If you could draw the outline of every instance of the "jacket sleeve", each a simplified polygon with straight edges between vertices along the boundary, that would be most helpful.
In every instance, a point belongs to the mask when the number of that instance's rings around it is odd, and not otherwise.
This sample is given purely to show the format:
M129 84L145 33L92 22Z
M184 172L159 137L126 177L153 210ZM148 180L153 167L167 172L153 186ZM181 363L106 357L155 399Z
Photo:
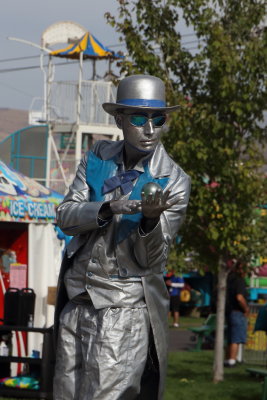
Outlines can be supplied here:
M188 175L184 173L184 171L180 170L180 174L170 179L170 183L166 189L171 190L169 199L172 204L175 203L170 208L162 213L159 223L156 226L151 232L143 235L139 228L134 249L136 259L143 268L152 268L159 264L164 265L166 264L170 246L173 240L184 220L189 198L191 185L191 181Z
M86 175L87 155L85 155L80 164L73 182L70 187L68 192L63 201L57 208L57 223L61 229L65 234L73 236L78 234L82 234L92 230L99 228L104 225L99 222L98 215L99 211L104 202L90 202L90 189L86 181Z

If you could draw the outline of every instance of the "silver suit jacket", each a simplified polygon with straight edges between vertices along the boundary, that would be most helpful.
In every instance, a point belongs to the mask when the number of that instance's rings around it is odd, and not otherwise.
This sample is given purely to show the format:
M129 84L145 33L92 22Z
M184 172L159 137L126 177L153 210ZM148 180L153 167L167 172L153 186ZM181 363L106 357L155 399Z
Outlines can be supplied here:
M170 201L173 205L161 215L160 221L152 231L144 236L138 227L129 231L127 236L121 241L114 244L118 273L121 277L136 276L141 277L153 335L159 362L160 372L159 399L163 394L167 363L168 333L168 323L167 318L169 307L169 297L163 277L163 272L166 265L170 246L184 219L190 192L190 178L169 156L160 142L148 162L149 174L155 179L168 178L167 185L164 190L170 190ZM57 329L58 317L67 299L66 291L63 280L66 270L72 265L72 261L79 250L79 258L83 250L83 245L88 242L94 231L103 229L99 224L98 213L103 203L110 200L110 195L105 196L103 201L91 201L90 196L90 188L86 181L87 156L85 157L78 168L75 179L63 201L57 211L58 224L64 233L73 237L66 249L59 278L58 295L55 317L55 327ZM123 151L123 141L116 142L106 141L97 142L95 153L100 160L111 160ZM111 221L110 223L120 223Z

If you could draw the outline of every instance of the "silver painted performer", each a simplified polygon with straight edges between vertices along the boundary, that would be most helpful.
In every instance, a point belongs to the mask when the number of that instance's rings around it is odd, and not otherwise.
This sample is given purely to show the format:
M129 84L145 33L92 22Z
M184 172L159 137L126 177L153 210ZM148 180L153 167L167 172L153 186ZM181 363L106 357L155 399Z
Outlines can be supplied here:
M190 192L190 179L180 167L169 157L160 141L160 135L169 113L176 110L179 106L167 107L165 99L165 85L159 78L147 75L133 75L122 80L119 84L116 103L103 103L104 110L115 117L117 125L123 132L124 140L116 142L105 140L97 142L81 161L74 180L57 212L58 225L66 234L74 236L66 250L60 274L56 312L55 327L58 332L56 368L54 383L54 400L101 400L162 399L163 394L167 360L168 329L167 318L169 306L169 299L163 277L170 245L184 218ZM143 190L146 183L158 184L157 189L153 192L153 185Z

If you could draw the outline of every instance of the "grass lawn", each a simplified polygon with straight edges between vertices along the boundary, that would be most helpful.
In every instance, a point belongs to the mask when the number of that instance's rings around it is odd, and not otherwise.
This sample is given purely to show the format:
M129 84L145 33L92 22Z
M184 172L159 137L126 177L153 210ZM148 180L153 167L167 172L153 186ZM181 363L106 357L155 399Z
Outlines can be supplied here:
M194 327L203 325L206 318L198 317L185 316L181 316L179 320L179 329L185 330L189 328L190 327ZM169 320L170 326L171 326L173 321L172 320L170 317Z
M183 351L170 353L169 358L169 365L164 400L257 400L261 399L262 386L262 382L252 377L246 372L246 368L252 365L240 364L234 368L225 368L225 372L224 381L217 384L213 384L212 379L213 351L209 350L204 350L200 352Z
M169 358L169 364L166 388L164 400L257 400L261 399L262 383L249 375L246 371L248 365L242 364L234 368L225 368L225 380L218 384L212 384L212 377L213 351L208 350L204 350L200 352L195 352L183 351L170 353ZM16 400L14 399L0 398L0 400Z

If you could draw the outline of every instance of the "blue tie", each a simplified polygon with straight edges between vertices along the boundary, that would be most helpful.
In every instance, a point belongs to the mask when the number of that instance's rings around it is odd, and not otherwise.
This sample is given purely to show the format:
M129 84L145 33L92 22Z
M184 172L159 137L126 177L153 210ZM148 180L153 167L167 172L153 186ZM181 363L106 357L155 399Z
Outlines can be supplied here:
M105 180L102 189L102 193L104 194L108 193L112 191L118 187L120 187L122 191L122 194L127 194L132 191L133 187L133 185L132 181L137 178L138 178L141 173L140 171L134 170L129 170L129 171L122 173L118 174L118 175Z

